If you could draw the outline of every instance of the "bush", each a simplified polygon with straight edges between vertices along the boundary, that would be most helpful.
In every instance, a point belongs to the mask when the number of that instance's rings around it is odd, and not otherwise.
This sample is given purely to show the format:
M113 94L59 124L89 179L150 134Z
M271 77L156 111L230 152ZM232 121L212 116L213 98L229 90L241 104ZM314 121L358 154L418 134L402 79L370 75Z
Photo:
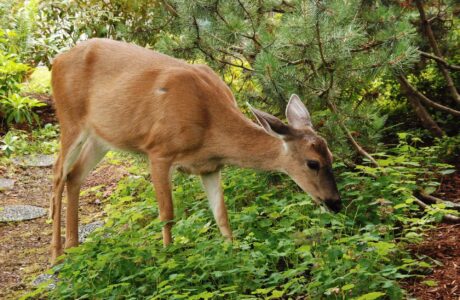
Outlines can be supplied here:
M298 190L290 180L272 181L273 175L231 168L224 172L224 189L235 240L231 245L223 241L207 206L204 193L197 179L181 175L175 177L174 195L176 211L176 222L173 231L176 243L164 249L161 240L161 223L156 218L158 213L152 188L147 173L141 172L122 180L106 207L107 217L105 226L96 232L81 246L70 250L63 263L55 268L59 275L56 290L45 292L50 299L99 298L198 299L267 299L294 298L307 295L313 299L339 299L359 297L373 299L383 296L392 299L401 299L404 292L396 282L415 271L425 270L431 266L425 262L412 259L404 249L405 243L419 241L422 237L420 230L442 214L442 209L434 211L420 219L418 209L413 203L412 193L419 183L429 188L435 177L449 167L436 162L430 149L416 150L406 141L409 137L401 136L403 142L390 153L381 153L382 170L359 165L360 172L342 172L338 178L346 208L345 213L333 215L315 206L309 197ZM45 285L34 294L44 293ZM433 165L427 172L426 165ZM393 230L399 224L401 230Z
M37 113L33 112L33 108L44 106L45 104L35 99L27 97L23 97L17 94L13 94L5 99L0 99L0 105L4 115L7 123L9 124L13 122L20 124L26 122L31 125L34 121L39 124L39 119Z
M35 154L33 153L48 154L52 154L56 152L58 148L58 142L57 138L59 130L57 126L51 124L47 124L41 128L34 130L30 133L20 130L13 129L7 132L0 140L0 157L5 157L5 162L9 162L8 157L13 156Z

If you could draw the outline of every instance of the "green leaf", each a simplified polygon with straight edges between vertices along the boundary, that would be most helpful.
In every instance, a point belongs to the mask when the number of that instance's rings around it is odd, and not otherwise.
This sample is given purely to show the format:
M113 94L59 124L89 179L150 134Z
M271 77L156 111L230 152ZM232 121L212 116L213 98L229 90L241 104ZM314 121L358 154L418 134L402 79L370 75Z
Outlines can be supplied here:
M351 289L355 287L355 285L353 284L346 284L348 285L344 285L341 289L343 290L341 291L346 291Z
M362 295L357 298L354 299L356 300L372 300L380 298L380 297L385 295L385 293L379 292L373 292L369 293Z
M443 175L446 175L454 173L456 170L454 169L448 169L444 170L441 170L439 173Z
M422 283L430 287L434 287L438 286L438 285L437 281L431 280L425 280L427 281L422 281Z

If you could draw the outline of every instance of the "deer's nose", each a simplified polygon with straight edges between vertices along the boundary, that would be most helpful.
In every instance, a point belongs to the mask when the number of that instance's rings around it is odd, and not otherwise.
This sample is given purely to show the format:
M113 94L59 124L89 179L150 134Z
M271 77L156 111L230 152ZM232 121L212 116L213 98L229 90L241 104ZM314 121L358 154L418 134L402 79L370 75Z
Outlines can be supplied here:
M340 198L336 199L327 199L324 201L327 207L335 213L337 213L341 210L342 206L342 203Z

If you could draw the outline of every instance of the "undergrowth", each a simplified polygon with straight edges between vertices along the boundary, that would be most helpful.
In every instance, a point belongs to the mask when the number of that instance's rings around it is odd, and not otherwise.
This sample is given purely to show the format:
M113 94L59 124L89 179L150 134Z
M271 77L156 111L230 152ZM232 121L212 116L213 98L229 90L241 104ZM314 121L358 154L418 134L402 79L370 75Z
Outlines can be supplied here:
M432 148L414 148L403 135L400 145L389 152L378 154L381 169L358 165L359 172L348 172L338 163L336 169L341 170L338 181L346 208L343 213L333 214L317 206L284 175L260 173L248 170L228 168L224 171L224 188L229 215L234 234L234 243L228 243L221 238L208 207L205 195L198 180L194 177L179 175L174 177L175 224L173 228L174 244L163 249L161 237L161 223L157 219L158 212L153 190L146 169L139 163L130 169L132 175L123 179L106 204L107 216L105 226L97 231L82 246L69 250L62 263L49 272L57 272L59 278L55 290L48 291L45 283L24 298L45 297L52 299L375 299L380 298L401 299L405 293L398 284L398 280L426 272L431 264L418 258L411 257L404 249L406 244L416 242L423 238L423 229L446 212L445 208L437 207L424 214L414 205L412 191L420 187L427 189L435 185L442 173L450 173L447 165L437 163Z

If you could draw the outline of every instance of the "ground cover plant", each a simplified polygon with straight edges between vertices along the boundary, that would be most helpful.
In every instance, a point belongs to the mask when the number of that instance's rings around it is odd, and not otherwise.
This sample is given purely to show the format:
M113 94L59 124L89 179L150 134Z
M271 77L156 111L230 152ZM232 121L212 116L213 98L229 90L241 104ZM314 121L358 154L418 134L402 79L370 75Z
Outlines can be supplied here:
M247 170L228 168L224 173L224 188L235 238L233 243L223 242L209 210L205 196L198 179L184 175L176 175L174 193L177 216L174 231L175 242L171 247L163 248L161 240L161 224L156 217L158 213L146 166L133 164L131 175L120 182L115 193L111 195L106 207L107 213L106 224L81 246L70 250L63 263L53 269L60 274L56 289L46 293L46 283L34 293L44 293L52 299L81 298L212 299L286 299L299 297L337 299L374 299L378 298L401 299L404 293L397 281L417 273L422 274L431 267L429 261L413 259L404 249L404 245L423 239L422 229L446 212L444 207L433 208L427 215L420 217L419 209L413 202L412 192L419 186L431 187L436 184L436 175L450 172L449 165L435 162L430 149L417 150L403 141L392 153L381 155L382 169L359 165L360 172L342 172L338 181L347 207L346 212L335 215L315 206L310 198L279 174L265 174Z
M196 63L203 63L212 67L231 88L241 110L250 116L246 102L282 117L290 93L300 94L311 113L313 126L327 141L334 155L334 168L345 208L336 215L317 205L285 175L226 167L223 174L225 196L234 237L233 243L223 241L198 178L180 174L174 174L175 225L173 229L174 245L163 248L157 205L145 158L110 152L103 164L108 167L91 187L82 191L83 202L88 205L81 223L98 219L106 222L80 246L69 250L60 263L47 271L57 277L54 290L46 282L36 287L29 284L34 278L24 277L10 298L37 299L400 299L412 297L407 290L443 289L446 296L450 291L432 269L454 265L458 259L443 265L434 253L436 242L431 232L457 232L454 227L436 227L439 222L459 222L459 199L454 183L459 182L460 137L458 129L460 73L460 24L458 3L450 0L378 1L272 1L94 0L61 1L57 0L5 1L0 2L0 177L14 179L17 188L27 170L14 165L14 160L23 156L56 153L58 149L59 126L55 122L50 89L50 70L54 56L89 38L102 37L130 42ZM41 195L46 195L48 170L32 171L21 191L27 190L36 174ZM39 228L41 240L49 238L50 224L44 219L34 221L33 228ZM18 202L15 189L10 193L0 191L3 200ZM42 271L48 260L47 248L34 250L41 255ZM433 248L424 255L411 250L420 246ZM7 232L13 224L0 224L0 231ZM107 188L104 180L118 172ZM21 239L9 236L7 240L20 243ZM19 192L25 205L31 200ZM49 202L31 199L44 207ZM440 193L448 185L453 192ZM409 280L418 286L407 289ZM99 210L97 217L89 212Z

